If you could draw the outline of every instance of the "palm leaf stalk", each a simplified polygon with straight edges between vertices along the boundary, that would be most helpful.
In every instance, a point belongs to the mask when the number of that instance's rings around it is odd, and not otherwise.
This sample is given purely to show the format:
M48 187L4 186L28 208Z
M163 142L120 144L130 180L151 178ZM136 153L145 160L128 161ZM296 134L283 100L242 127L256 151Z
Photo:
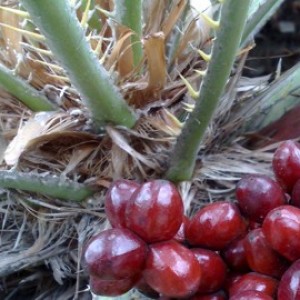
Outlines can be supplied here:
M88 44L83 31L72 7L69 1L51 0L40 1L30 0L21 0L23 6L29 13L34 23L46 38L48 46L67 71L72 82L82 96L89 110L97 130L107 122L111 122L128 127L132 127L136 123L136 118L134 114L125 102L117 88L113 83L111 77L105 69L100 63Z
M260 93L256 96L255 101L260 104L260 108L254 116L256 122L252 122L251 120L246 120L245 125L245 131L258 131L267 126L281 117L289 110L300 104L299 92L300 70L300 62L294 66L294 67L287 71L278 78L270 85L268 89Z
M42 111L52 111L56 109L55 105L50 102L43 94L39 92L35 89L28 83L24 80L17 76L16 76L15 72L0 64L0 87L10 93L14 96L26 106L30 109L35 112Z
M200 93L194 109L185 124L173 150L166 177L171 180L176 182L190 180L193 174L196 160L202 139L219 101L231 71L239 46L245 23L246 23L250 1L246 0L242 2L238 0L225 0L222 7L219 27L216 34L216 39L213 45L211 59L205 76L202 83Z
M44 177L39 174L19 172L15 171L0 171L0 188L20 189L19 190L37 193L50 197L59 199L79 202L84 200L93 194L93 190L85 185L69 180L62 180L58 177L44 176Z
M245 26L245 28L242 35L241 42L241 47L244 47L263 26L270 18L284 1L285 0L267 0L256 8L254 13L251 14ZM259 3L259 1L253 1L252 4Z
M115 1L115 6L114 11L111 17L120 24L127 27L132 30L133 34L131 37L131 45L133 57L133 64L136 68L143 58L143 54L141 41L142 31L142 0L121 0L119 1Z

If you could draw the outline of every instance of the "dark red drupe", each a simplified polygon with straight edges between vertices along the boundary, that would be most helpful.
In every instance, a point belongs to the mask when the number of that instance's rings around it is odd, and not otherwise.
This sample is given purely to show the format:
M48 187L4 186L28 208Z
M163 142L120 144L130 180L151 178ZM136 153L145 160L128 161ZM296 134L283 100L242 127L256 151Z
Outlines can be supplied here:
M293 263L283 275L280 281L278 289L277 299L280 300L296 300L300 299L300 260L298 260Z
M261 228L260 229L256 229L249 232L244 240L244 245L246 257L251 270L257 272L274 277L280 278L283 273L288 267L288 261L272 249L265 236Z
M138 274L143 270L148 250L146 243L133 233L126 229L116 228L103 231L92 238L85 247L83 253L83 263L90 275L96 276L100 279L111 280L117 280L126 278L130 278Z
M241 291L241 292L237 294L232 297L230 297L230 300L273 300L273 297L270 296L262 292L258 291L250 290L246 290L248 291Z
M165 180L154 180L142 184L133 194L126 208L126 227L134 232L147 242L150 243L171 239L178 232L183 220L183 205L181 197L174 184Z
M300 145L296 141L289 140L280 144L280 145L277 149L274 154L272 163L273 167L273 170L278 181L287 192L291 192L294 185L299 178L300 180Z
M278 285L278 281L275 279L269 276L254 272L250 272L241 276L229 286L229 296L232 297L236 295L241 292L249 290L253 290L262 292L270 296L270 297L274 297L276 294L277 289Z
M198 288L197 293L208 293L215 292L221 289L224 285L227 273L227 268L223 260L220 255L215 252L211 250L198 248L193 248L195 249L191 249L198 261L200 265L202 271L202 275L199 287Z
M299 209L300 207L300 178L299 181L298 179L293 187L291 195L291 201L290 199L291 205L298 207Z
M95 276L90 276L89 284L90 286L91 291L95 294L101 296L108 296L112 297L119 296L127 292L132 289L139 278L139 276L135 276L131 278L122 279L118 280L102 280Z
M230 202L222 201L209 204L196 213L192 218L186 228L186 235L187 241L192 245L207 248L214 250L219 250L223 249L227 246L234 240L246 233L246 225L236 205Z
M248 217L251 221L262 222L264 218L270 210L279 206L285 204L285 195L282 189L278 183L269 177L264 175L258 174L254 174L243 177L238 183L236 190L236 197L238 201L240 209L244 215Z
M126 227L125 222L125 212L127 204L131 196L140 185L137 182L123 179L112 182L106 194L105 201L105 211L108 219L113 227L121 228Z
M236 240L229 244L229 246L224 249L221 253L221 254L229 268L237 272L243 272L250 271L249 264L248 264L245 252L244 243L244 239L246 238L242 238Z
M199 263L192 251L188 249L174 240L151 244L150 247L150 251L146 262L146 266L143 275L147 283L155 290L165 296L178 298L183 297L188 297L194 294L197 290L201 279L202 273Z
M263 223L262 228L264 234L268 242L273 249L289 260L293 261L300 258L300 209L289 205L285 205L274 209L267 215Z

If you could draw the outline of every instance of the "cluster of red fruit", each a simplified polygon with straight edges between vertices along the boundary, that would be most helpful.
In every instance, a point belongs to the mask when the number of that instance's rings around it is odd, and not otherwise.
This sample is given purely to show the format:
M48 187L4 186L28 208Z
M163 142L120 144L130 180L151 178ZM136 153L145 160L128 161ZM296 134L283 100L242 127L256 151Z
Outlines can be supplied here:
M155 180L140 184L133 181L123 180L115 181L107 192L105 206L107 216L113 228L102 232L92 238L85 247L83 257L84 265L90 276L90 287L92 292L99 295L112 296L121 295L134 287L149 297L181 298L197 300L268 300L272 299L285 300L300 299L300 145L292 141L286 141L279 146L273 157L273 169L276 181L264 175L256 174L246 176L239 181L236 191L237 202L222 201L208 204L197 212L190 219L185 216L182 200L175 186L170 182L163 180Z

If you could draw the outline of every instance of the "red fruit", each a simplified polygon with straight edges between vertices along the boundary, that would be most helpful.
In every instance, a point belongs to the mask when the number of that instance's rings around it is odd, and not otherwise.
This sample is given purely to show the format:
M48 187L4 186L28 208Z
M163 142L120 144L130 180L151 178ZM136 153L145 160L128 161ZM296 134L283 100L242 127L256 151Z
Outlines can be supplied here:
M202 275L199 287L198 288L197 293L208 293L215 292L222 288L225 282L226 277L227 273L227 269L225 264L220 255L213 251L205 249L195 248L191 249L198 261L200 265L202 271Z
M276 252L272 249L265 236L261 228L250 231L244 240L244 246L247 260L251 270L257 272L274 277L280 277L287 268L288 264L286 260Z
M243 291L252 290L259 291L264 293L272 297L274 297L276 294L278 284L277 280L269 276L253 272L251 272L243 275L236 280L232 284L229 288L229 296L232 297Z
M281 205L285 205L285 195L282 189L278 183L272 179L267 176L258 174L254 174L243 177L238 183L236 190L236 197L240 208L243 214L253 221L262 222L267 213L273 209Z
M229 244L229 246L222 251L221 254L225 261L228 266L233 270L239 272L241 272L250 271L245 252L244 243L244 238L241 239L238 239Z
M129 278L117 280L102 280L95 276L90 276L89 284L92 292L97 295L114 297L115 296L119 296L127 292L132 289L139 278L139 277L136 276L132 278Z
M229 291L229 290L233 284L239 280L244 274L232 272L229 272L225 282L224 289L227 293L228 295Z
M126 229L120 229L116 228L114 229L110 229L102 232L93 237L88 243L84 249L83 258L85 267L90 274L104 280L115 280L127 278L130 278L141 272L144 266L148 249L147 245L138 237L133 233Z
M189 218L187 216L183 216L183 221L179 229L173 238L175 240L180 243L184 243L186 241L185 234L185 229L189 221Z
M278 289L277 299L280 300L296 300L300 299L300 260L298 260L293 263L283 275L280 281Z
M250 220L248 225L248 229L249 231L252 230L256 229L261 228L262 224L257 222L253 221Z
M109 188L106 194L105 201L105 210L107 217L110 222L112 227L121 228L126 227L125 222L125 210L128 202L131 196L140 185L134 181L127 180L121 179L123 180L117 180L112 183Z
M175 186L171 182L164 180L154 180L142 184L133 194L126 208L126 226L131 230L137 234L148 243L172 239L179 229L183 219L183 205L181 197Z
M142 294L152 299L154 298L155 299L159 298L159 293L158 293L153 289L149 286L143 277L141 277L141 279L136 283L135 288Z
M227 299L226 294L222 291L218 291L218 292L206 294L199 294L192 296L194 297L188 298L191 300L225 300Z
M300 180L297 180L292 190L291 199L291 205L293 205L299 208L300 208Z
M243 291L230 298L230 300L271 300L274 299L270 296L262 292L258 291L250 290L246 290L248 291Z
M146 262L146 266L143 275L146 281L153 289L167 297L188 297L195 293L199 285L202 273L199 263L191 250L178 243L173 240L150 245L150 250Z
M289 205L284 205L273 210L267 215L264 221L262 226L263 232L267 240L273 249L289 260L293 261L300 258L300 209Z
M291 192L292 189L297 180L300 179L300 147L299 143L289 140L280 144L280 145L277 149L274 154L272 163L273 167L273 170L278 181L281 185L286 191Z
M208 248L214 250L220 250L228 246L231 242L246 232L246 225L236 205L230 202L221 201L209 204L196 213L190 221L186 229L186 238L191 245Z

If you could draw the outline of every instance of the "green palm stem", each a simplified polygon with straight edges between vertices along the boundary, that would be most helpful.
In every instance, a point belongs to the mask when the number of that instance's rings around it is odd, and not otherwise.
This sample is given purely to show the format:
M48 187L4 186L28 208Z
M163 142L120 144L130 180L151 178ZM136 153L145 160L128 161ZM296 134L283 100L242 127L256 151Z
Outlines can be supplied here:
M14 96L21 102L30 109L35 112L44 111L52 111L56 109L55 105L50 102L43 94L39 92L35 89L23 79L17 76L14 71L13 71L1 64L0 65L0 87Z
M268 19L273 16L275 12L278 8L284 1L285 0L267 0L255 10L249 18L246 24L242 35L241 42L241 47L244 47L255 34L264 26Z
M207 72L202 82L200 93L193 111L185 123L172 152L168 170L165 177L176 182L190 180L193 175L195 164L202 140L211 119L221 97L232 68L239 46L245 23L246 23L250 0L225 0L221 9L220 24L216 34L216 39L213 44L211 61L208 66Z
M131 29L134 33L131 37L132 50L133 54L133 59L134 67L137 67L141 61L143 57L142 45L141 41L142 33L142 0L119 0L114 2L115 8L114 6L114 11L112 17L115 20L119 23Z
M82 98L89 110L97 130L106 123L110 122L128 127L132 127L136 121L136 117L123 98L117 87L114 84L110 75L100 63L92 50L85 37L84 32L76 16L75 11L71 6L70 1L52 0L21 0L22 5L29 13L34 23L45 37L47 45L65 69L69 76L72 83L79 92Z
M6 188L16 189L24 191L33 192L54 198L65 200L80 202L91 196L94 192L92 189L83 184L76 182L65 180L61 180L59 177L45 176L44 177L39 174L18 172L16 171L0 171L0 188Z

